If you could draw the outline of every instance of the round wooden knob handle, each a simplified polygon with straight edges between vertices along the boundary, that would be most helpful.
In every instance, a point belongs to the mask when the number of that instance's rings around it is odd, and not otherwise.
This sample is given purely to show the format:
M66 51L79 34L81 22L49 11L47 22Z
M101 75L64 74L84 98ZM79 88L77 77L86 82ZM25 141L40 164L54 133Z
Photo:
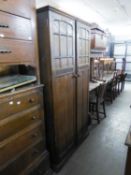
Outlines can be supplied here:
M38 117L34 116L33 115L32 120L36 120L37 118Z
M30 98L29 101L29 103L34 103L35 100L32 98Z
M38 133L35 133L31 136L36 137L38 136Z

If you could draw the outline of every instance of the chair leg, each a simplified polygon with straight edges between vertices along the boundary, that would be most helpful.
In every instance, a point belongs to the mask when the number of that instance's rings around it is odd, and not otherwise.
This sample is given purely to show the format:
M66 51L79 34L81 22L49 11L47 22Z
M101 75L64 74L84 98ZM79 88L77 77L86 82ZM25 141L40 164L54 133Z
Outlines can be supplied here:
M120 82L118 82L118 94L120 94Z
M113 103L113 99L114 95L113 97L113 91L110 92L110 97L111 103Z
M96 114L98 125L100 122L99 113L98 104L96 104Z
M106 112L105 107L105 103L104 100L102 104L103 106L104 117L106 118Z

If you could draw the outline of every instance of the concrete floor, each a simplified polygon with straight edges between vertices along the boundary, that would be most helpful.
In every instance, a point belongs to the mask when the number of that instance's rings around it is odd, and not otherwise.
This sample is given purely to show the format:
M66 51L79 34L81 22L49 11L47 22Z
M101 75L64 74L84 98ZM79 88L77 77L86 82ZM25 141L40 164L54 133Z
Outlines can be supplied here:
M126 83L125 90L116 99L113 103L114 104L108 104L106 107L107 114L107 118L102 120L100 124L93 124L92 128L91 129L90 134L88 137L80 146L65 165L59 173L53 175L124 175L124 170L127 150L126 146L124 144L128 130L130 126L131 122L131 110L129 107L131 103L131 83Z

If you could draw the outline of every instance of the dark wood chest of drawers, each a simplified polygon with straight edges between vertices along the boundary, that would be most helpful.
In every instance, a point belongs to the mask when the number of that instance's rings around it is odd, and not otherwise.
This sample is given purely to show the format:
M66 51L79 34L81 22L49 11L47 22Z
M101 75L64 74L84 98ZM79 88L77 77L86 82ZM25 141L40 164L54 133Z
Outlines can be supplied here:
M1 175L7 175L9 172L14 175L21 174L28 174L34 171L34 167L37 167L43 160L43 165L46 164L45 169L43 169L42 173L45 173L49 166L48 154L46 150L45 141L44 115L43 110L43 90L43 86L33 86L35 87L23 88L20 90L13 93L9 93L5 95L0 95L0 165ZM39 169L36 170L39 171Z
M49 156L46 147L45 128L44 121L43 98L43 86L39 85L39 64L37 50L36 20L35 5L35 0L0 0L0 78L3 77L3 71L8 73L6 75L10 77L17 72L18 76L20 74L28 75L26 69L30 66L34 71L32 75L36 78L36 82L29 86L25 86L8 93L0 93L0 175L22 175L33 174L37 175L42 174L50 174L49 163ZM11 70L13 66L15 69L15 73L9 73L8 69ZM21 73L19 69L20 66L25 66ZM5 70L6 66L8 67L7 71Z

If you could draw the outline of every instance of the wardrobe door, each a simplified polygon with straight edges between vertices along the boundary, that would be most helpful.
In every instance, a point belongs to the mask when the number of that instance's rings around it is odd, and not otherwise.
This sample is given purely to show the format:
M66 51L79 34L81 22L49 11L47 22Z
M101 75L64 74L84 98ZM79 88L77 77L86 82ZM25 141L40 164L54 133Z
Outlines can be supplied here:
M89 82L89 62L90 44L89 37L90 33L89 29L87 25L80 22L77 22L76 24L77 30L76 28L77 36L77 63L76 61L77 69L77 139L78 141L82 139L86 134L88 121L88 100Z
M75 59L75 50L74 52L75 44L75 37L74 39L75 31L75 21L65 16L52 12L50 12L50 30L51 36L50 34L51 44L51 57L53 81L53 95L54 113L54 117L55 139L55 145L58 158L59 159L63 158L62 157L67 155L67 151L69 153L74 144L75 126L75 80L73 77L74 70L75 64L74 57Z

